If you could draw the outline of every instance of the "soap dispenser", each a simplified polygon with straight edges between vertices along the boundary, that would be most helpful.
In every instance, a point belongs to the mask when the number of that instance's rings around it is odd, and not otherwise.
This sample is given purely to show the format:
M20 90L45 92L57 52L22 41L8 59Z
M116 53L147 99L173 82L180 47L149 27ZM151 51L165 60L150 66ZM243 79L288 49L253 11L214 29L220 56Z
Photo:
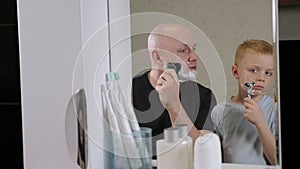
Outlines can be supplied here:
M189 165L188 156L189 158L188 151L188 142L181 142L181 140L179 134L179 129L175 127L170 127L172 128L168 128L164 129L164 138L159 140L156 142L157 154L157 168L160 169L188 169Z
M194 154L193 149L194 151L193 146L193 139L188 135L189 129L188 125L186 124L176 124L175 127L179 129L179 138L181 142L181 144L187 143L188 147L188 169L194 169L193 164L193 158Z
M195 141L194 148L194 169L220 169L222 168L222 164L221 145L219 137L214 133L210 132L212 133L207 133L198 137Z

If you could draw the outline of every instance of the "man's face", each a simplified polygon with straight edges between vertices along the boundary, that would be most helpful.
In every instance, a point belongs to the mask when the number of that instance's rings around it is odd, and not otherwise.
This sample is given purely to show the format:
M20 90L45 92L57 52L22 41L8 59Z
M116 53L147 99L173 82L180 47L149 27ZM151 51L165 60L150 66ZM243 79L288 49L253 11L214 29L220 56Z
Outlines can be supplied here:
M164 41L164 48L160 50L160 54L164 56L164 62L169 63L167 62L180 63L182 66L182 72L197 72L197 65L198 57L194 50L195 50L195 48L196 44L188 43L184 43L176 39L172 38L165 38Z

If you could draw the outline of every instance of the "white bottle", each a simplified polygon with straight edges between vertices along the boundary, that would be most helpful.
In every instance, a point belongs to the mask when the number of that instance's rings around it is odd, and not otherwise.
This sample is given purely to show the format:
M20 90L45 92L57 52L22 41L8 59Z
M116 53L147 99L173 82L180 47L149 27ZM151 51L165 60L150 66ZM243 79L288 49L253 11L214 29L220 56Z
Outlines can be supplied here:
M186 142L180 142L179 132L179 128L166 128L164 131L164 139L162 139L158 140L156 144L157 152L157 168L160 169L188 169L188 143Z
M176 124L175 127L179 129L179 136L182 144L184 144L185 141L188 145L188 169L194 169L193 164L193 158L194 154L193 149L194 151L193 146L193 139L188 135L189 129L188 125L186 124Z
M222 164L221 153L221 146L219 137L214 133L208 133L198 137L195 141L194 148L194 169L221 169Z

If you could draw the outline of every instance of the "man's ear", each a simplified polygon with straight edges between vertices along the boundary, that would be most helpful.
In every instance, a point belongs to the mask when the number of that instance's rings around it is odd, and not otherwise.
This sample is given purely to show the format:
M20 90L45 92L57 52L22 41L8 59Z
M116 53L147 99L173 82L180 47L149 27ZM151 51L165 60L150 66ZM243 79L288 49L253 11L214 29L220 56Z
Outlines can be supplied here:
M163 65L163 61L161 59L160 54L159 56L158 51L154 50L151 52L151 54L152 60L158 65Z
M238 79L239 77L238 67L235 65L233 65L232 68L232 74L235 79Z

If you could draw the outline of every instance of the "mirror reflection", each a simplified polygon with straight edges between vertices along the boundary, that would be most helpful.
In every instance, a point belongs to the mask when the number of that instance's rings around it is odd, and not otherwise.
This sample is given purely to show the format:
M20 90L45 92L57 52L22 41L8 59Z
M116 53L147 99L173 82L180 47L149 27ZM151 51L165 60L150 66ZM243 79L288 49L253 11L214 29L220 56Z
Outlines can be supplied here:
M165 73L167 63L172 62L180 63L182 67L196 74L194 80L213 92L213 94L217 105L229 100L236 104L235 109L243 109L239 111L232 111L239 114L239 120L229 119L240 123L240 128L234 128L230 125L226 129L235 131L236 136L232 141L222 137L226 142L234 145L239 144L237 148L232 150L226 149L225 154L236 154L237 162L223 159L225 163L274 165L278 165L278 145L276 145L278 123L277 86L277 41L274 19L272 15L275 9L272 0L263 1L257 0L243 0L209 1L203 0L192 2L186 2L182 6L182 1L176 0L169 3L165 0L156 1L142 0L130 0L130 6L131 10L132 76L136 77L140 75L147 79L139 83L148 82L150 92L143 97L139 94L147 89L145 86L140 87L141 91L132 94L135 98L133 99L140 124L147 126L154 122L153 128L158 130L157 126L161 127L153 141L163 138L163 128L179 122L172 121L172 107L166 107L174 104L169 102L173 96L163 95L167 101L163 101L162 94L164 90L162 86L157 89L156 84L162 85L172 77ZM173 51L169 47L173 41L168 41L164 47L151 46L154 42L149 37L149 33L157 28L157 25L170 22L184 25L191 33L184 34L185 29L180 31L183 37L178 34L169 34L159 30L159 34L170 35L181 48ZM189 124L191 130L211 129L204 127L206 120L198 127L194 128L197 121L198 106L181 106L185 112L197 112L188 114L185 118L194 119L190 121L180 121ZM242 160L242 148L259 151L256 155L261 155L260 161L246 161L252 159L246 154ZM238 55L253 56L251 60L240 61L234 57ZM180 56L180 52L186 52L188 56L185 61L184 56L178 60L172 60L172 55ZM181 82L180 87L187 85L195 95L197 89L193 85ZM157 68L159 72L154 79L149 72L150 68ZM187 104L198 99L201 93L197 96L191 96ZM157 121L162 115L166 116L167 123ZM155 112L151 117L145 116L144 111ZM215 104L208 104L209 109L205 108L207 113L211 111ZM155 101L162 105L156 110L153 105ZM146 98L145 102L149 102L150 106L143 106L142 98ZM222 126L218 126L217 134L224 132ZM224 116L215 116L214 123L220 118L224 120ZM262 147L267 142L275 147ZM265 125L263 128L255 127L257 123ZM189 52L198 56L193 60L193 56L189 56ZM215 112L219 109L223 110L224 106L217 106ZM249 112L260 112L252 117ZM183 96L183 89L180 89L179 95ZM254 147L258 141L261 148ZM249 75L251 71L258 76ZM267 133L268 137L264 138L263 133ZM137 109L137 104L144 108ZM165 107L169 112L163 113ZM246 128L253 131L245 132ZM133 88L138 84L133 82ZM252 144L246 144L250 139ZM259 119L266 119L262 123ZM233 124L229 120L226 124ZM175 97L177 93L171 93ZM238 140L238 138L244 139L244 141ZM193 67L192 62L196 62ZM269 114L264 112L273 112ZM257 45L258 47L250 48ZM188 109L195 108L195 110Z
M86 132L87 130L87 113L86 98L85 89L81 88L73 94L69 101L66 112L66 121L65 125L66 133L66 140L69 152L71 157L81 169L87 169L88 159L88 137Z

